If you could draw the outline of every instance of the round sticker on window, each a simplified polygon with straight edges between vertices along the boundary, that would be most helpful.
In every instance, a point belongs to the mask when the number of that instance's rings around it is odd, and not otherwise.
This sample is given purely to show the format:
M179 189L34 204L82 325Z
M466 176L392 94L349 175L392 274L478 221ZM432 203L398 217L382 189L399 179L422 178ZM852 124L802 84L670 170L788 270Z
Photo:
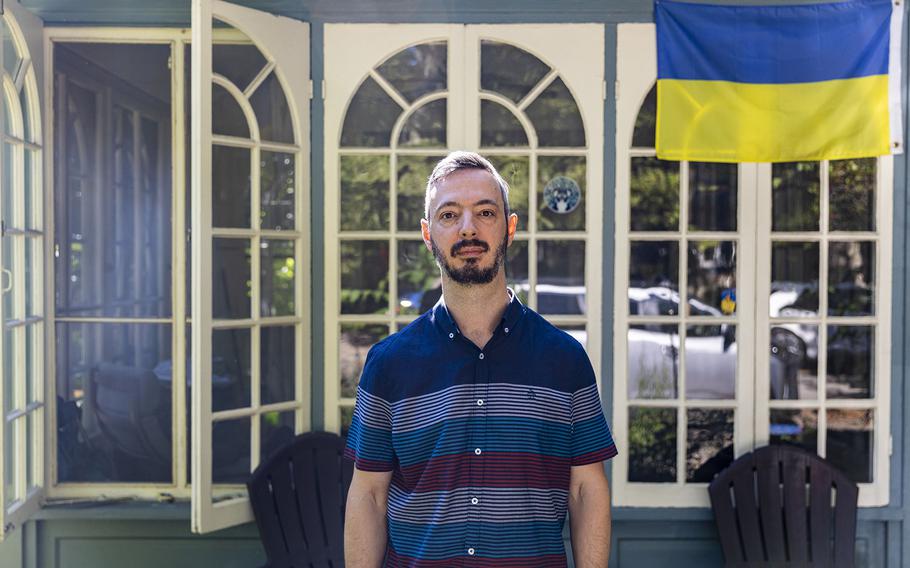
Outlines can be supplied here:
M581 200L581 191L579 185L573 180L567 177L561 176L557 176L552 179L546 184L543 194L543 198L546 205L550 210L556 213L565 214L569 213L576 209Z

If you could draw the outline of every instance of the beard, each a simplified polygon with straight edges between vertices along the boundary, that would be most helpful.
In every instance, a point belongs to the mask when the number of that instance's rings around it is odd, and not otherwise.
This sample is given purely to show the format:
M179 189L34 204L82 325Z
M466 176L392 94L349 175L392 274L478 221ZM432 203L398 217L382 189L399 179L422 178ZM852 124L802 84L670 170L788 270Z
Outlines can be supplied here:
M435 240L431 239L431 249L438 265L454 282L463 285L489 284L497 276L504 263L508 242L508 237L506 233L497 247L495 256L492 265L486 268L479 268L479 258L466 258L464 267L458 268L451 265L446 257L436 245ZM452 258L456 257L458 251L467 247L482 247L485 253L490 247L486 242L476 239L467 239L455 243L449 253Z

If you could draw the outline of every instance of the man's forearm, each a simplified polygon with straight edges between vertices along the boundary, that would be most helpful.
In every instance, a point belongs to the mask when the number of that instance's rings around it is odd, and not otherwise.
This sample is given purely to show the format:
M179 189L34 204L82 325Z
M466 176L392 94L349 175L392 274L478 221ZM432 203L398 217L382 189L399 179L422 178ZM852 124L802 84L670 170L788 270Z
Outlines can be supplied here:
M345 564L347 568L380 568L384 558L387 544L386 511L386 502L377 502L376 498L369 494L349 494L347 505L344 534Z
M603 487L588 487L583 490L574 498L570 497L569 509L572 547L575 568L604 568L608 566L611 537L611 522L609 489L604 479Z

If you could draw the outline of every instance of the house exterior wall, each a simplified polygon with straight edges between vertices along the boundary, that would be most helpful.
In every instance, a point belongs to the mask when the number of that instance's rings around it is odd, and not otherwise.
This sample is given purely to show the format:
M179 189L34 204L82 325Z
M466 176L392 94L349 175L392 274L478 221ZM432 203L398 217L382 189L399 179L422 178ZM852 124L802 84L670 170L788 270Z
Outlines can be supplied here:
M104 505L87 508L61 507L47 509L0 545L0 567L64 567L253 566L265 563L255 526L245 525L207 535L191 535L187 503L143 505ZM311 74L316 86L324 78L324 24L337 22L446 23L523 23L592 22L604 24L606 38L603 167L603 252L602 297L613 298L614 267L613 258L615 163L615 120L616 36L619 22L652 22L651 0L576 0L559 2L503 0L494 3L478 0L461 2L404 0L335 2L331 0L274 0L239 2L248 6L305 20L311 23ZM906 155L898 155L894 163L894 217L891 435L894 447L891 463L890 505L861 511L858 528L857 565L872 567L910 566L910 515L910 507L903 493L910 485L910 469L903 466L905 440L910 440L906 354L910 348L910 336L906 329L910 308L905 298L910 251L908 245L908 173ZM722 566L722 556L709 509L614 508L611 567ZM109 2L102 0L23 0L23 4L51 25L186 26L189 20L188 2L172 0L151 3L132 0ZM324 176L324 101L316 96L311 104L312 274L323 274L328 267L321 247L325 226L321 212L325 209ZM312 419L315 430L324 423L324 309L324 279L316 277L312 282ZM612 302L603 302L602 358L604 406L609 417L612 407ZM901 69L907 78L907 31L905 22ZM752 4L779 4L780 0L748 1ZM906 125L907 107L905 86L902 106Z

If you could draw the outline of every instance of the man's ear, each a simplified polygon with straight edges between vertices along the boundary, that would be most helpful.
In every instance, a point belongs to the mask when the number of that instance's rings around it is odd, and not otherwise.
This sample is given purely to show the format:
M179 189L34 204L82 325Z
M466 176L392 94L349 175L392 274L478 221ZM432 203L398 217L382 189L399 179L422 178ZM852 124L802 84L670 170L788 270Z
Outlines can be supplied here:
M428 250L432 250L431 239L429 225L429 221L426 219L421 219L420 223L421 225L421 232L424 243Z
M511 213L508 219L507 226L508 244L511 245L512 241L517 230L518 222L518 217L516 213Z

